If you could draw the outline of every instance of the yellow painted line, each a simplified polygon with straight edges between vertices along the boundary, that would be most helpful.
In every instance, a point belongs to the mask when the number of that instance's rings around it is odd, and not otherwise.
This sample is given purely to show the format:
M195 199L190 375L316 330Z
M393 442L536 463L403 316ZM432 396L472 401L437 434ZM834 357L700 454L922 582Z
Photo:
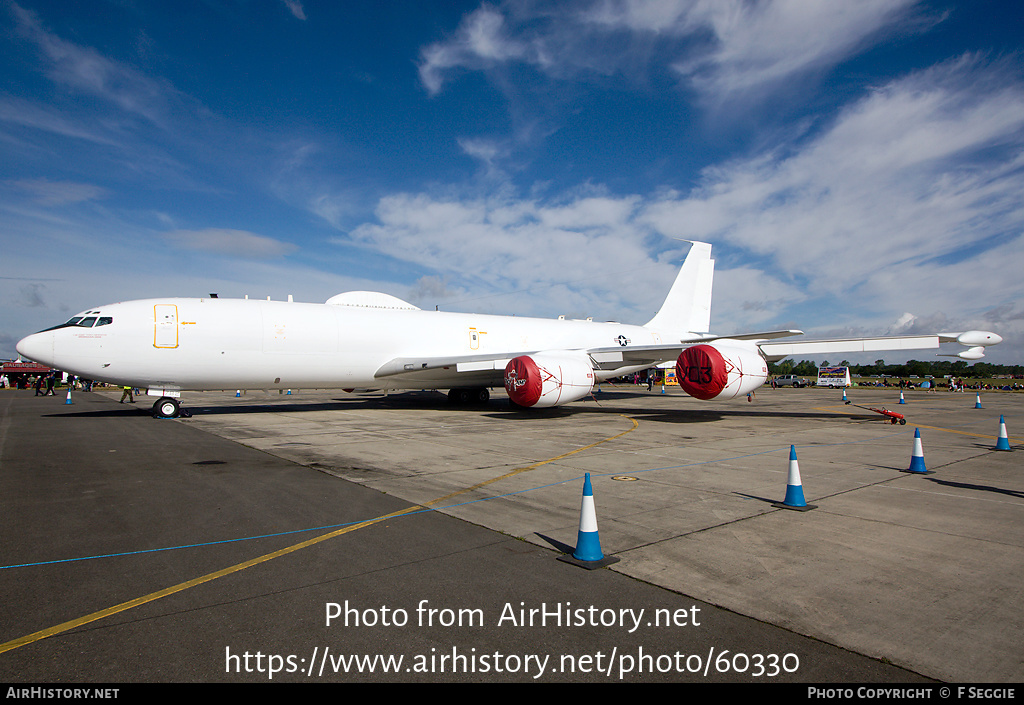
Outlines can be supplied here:
M427 502L343 528L235 565L122 603L15 639L0 645L1 654L70 630L160 599L312 546L322 542L375 524L429 507L457 496L571 456L630 433L639 426L635 419L623 416L633 422L630 429L555 457L513 470L505 474L448 494Z
M632 427L620 433L549 459L541 461L525 467L515 469L503 475L476 484L425 503L425 508L494 483L563 459L618 438L634 431L639 425L635 419L619 414L632 422Z
M951 433L958 434L987 439L998 439L998 435L984 434L957 430L925 425L915 424L915 427ZM1009 437L1008 442L1020 442L1019 439Z
M243 570L268 561L314 545L331 538L345 534L418 509L421 507L412 507L350 526L238 564L149 594L19 638L0 645L0 654L37 641L130 609Z

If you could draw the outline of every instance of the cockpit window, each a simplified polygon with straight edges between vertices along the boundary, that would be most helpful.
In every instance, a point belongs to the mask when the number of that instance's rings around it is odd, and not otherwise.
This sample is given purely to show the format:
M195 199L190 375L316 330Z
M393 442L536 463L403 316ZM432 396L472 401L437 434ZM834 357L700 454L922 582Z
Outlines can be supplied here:
M43 332L55 330L67 327L84 327L88 328L108 325L112 324L113 318L109 317L85 316L75 316L64 323L44 330Z

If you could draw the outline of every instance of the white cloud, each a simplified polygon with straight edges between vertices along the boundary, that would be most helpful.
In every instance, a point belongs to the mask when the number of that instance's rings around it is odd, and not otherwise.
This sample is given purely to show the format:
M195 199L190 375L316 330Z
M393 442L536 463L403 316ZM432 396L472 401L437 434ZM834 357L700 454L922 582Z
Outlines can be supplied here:
M294 17L301 20L307 20L302 3L297 0L284 0L285 5Z
M14 14L19 33L37 46L48 61L47 70L52 80L86 94L97 96L114 104L127 113L144 117L154 124L163 125L169 97L179 95L168 83L150 77L123 63L109 59L93 49L68 42L45 29L35 14L12 2L11 9Z
M424 265L463 281L495 281L519 290L573 280L577 272L607 271L599 263L653 264L659 261L657 235L704 240L716 245L718 264L713 326L728 332L795 325L816 333L878 335L908 327L941 326L957 330L1001 326L1009 341L1024 339L1024 330L1007 303L1024 297L1018 269L1024 258L1024 210L1018 196L1024 189L1024 86L1001 65L966 56L893 81L870 92L798 143L705 170L701 184L690 193L670 192L648 197L582 192L549 199L496 196L490 198L399 194L380 200L376 221L353 230L353 239L396 258ZM663 296L678 264L674 260L645 285L632 288L614 302L612 314L640 323ZM575 293L606 300L613 286L589 282L546 293L575 303ZM539 295L530 306L543 310ZM915 318L898 321L905 311Z
M635 226L631 215L637 200L580 193L553 203L494 196L488 199L462 199L421 194L401 194L381 199L376 212L378 222L364 224L349 233L354 241L401 260L430 268L459 282L473 296L492 298L496 290L521 292L516 299L522 313L587 308L590 314L631 320L652 315L672 281L678 263L662 264L643 242L649 231ZM553 287L553 282L568 286L564 290Z
M544 63L539 53L526 42L511 38L505 30L505 16L499 11L485 4L467 16L460 24L454 36L449 41L434 43L423 50L419 69L421 80L431 94L440 91L444 78L443 74L450 69L459 67L481 69L500 62L525 60L531 63Z
M1024 215L1018 202L1024 183L1022 171L1024 140L1024 90L1015 82L993 87L993 73L975 60L961 60L909 76L879 89L843 112L832 126L785 157L771 153L706 171L702 186L689 195L670 194L646 209L645 217L658 231L729 243L761 256L770 256L780 273L807 278L812 295L854 295L877 306L895 291L881 283L885 279L895 280L900 297L913 296L935 303L935 294L955 300L965 291L963 281L944 281L939 294L931 277L950 270L948 258L971 258L991 240L1024 230ZM927 264L935 258L944 258L941 265Z
M43 178L38 179L8 180L7 184L30 195L34 201L42 205L53 206L100 199L107 195L107 190L95 185L64 181L56 182Z
M559 78L587 74L607 75L635 70L637 59L674 70L688 83L715 102L753 92L762 95L788 79L829 68L854 55L892 30L910 27L911 10L920 0L864 0L853 3L836 3L829 0L609 0L545 3L508 0L497 7L485 4L465 17L451 38L430 45L422 51L419 77L431 95L439 92L447 75L454 69L487 70L509 63L524 63Z
M903 17L916 0L864 0L852 3L836 3L829 0L783 0L750 3L745 0L716 0L712 2L687 3L687 10L676 19L675 29L696 35L709 29L715 38L708 50L681 57L673 66L703 93L721 98L751 91L763 92L792 77L832 66L857 53L874 37Z
M238 257L246 259L271 259L283 257L297 249L295 245L241 230L218 228L208 228L200 230L178 230L165 233L164 237L172 243L182 248Z

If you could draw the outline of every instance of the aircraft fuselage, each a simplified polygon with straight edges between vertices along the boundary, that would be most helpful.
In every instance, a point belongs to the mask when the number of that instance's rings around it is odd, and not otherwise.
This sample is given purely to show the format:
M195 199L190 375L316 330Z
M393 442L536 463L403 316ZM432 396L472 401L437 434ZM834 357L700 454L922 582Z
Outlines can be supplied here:
M661 335L642 326L588 321L390 309L261 300L205 298L201 299L168 298L133 301L99 307L79 316L110 321L103 325L66 325L31 335L18 344L23 355L80 376L125 385L171 390L309 388L420 388L430 380L422 374L413 384L377 372L394 360L498 355L545 349L578 350L599 347L660 344ZM501 385L500 370L476 377L478 382Z

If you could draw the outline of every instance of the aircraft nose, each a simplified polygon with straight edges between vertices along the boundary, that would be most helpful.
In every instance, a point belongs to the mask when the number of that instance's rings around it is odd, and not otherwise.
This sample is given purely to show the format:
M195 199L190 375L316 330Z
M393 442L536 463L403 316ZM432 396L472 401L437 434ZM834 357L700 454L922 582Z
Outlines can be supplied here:
M54 336L52 332L40 332L28 336L19 341L16 345L17 352L24 358L47 365L53 366L54 358Z

